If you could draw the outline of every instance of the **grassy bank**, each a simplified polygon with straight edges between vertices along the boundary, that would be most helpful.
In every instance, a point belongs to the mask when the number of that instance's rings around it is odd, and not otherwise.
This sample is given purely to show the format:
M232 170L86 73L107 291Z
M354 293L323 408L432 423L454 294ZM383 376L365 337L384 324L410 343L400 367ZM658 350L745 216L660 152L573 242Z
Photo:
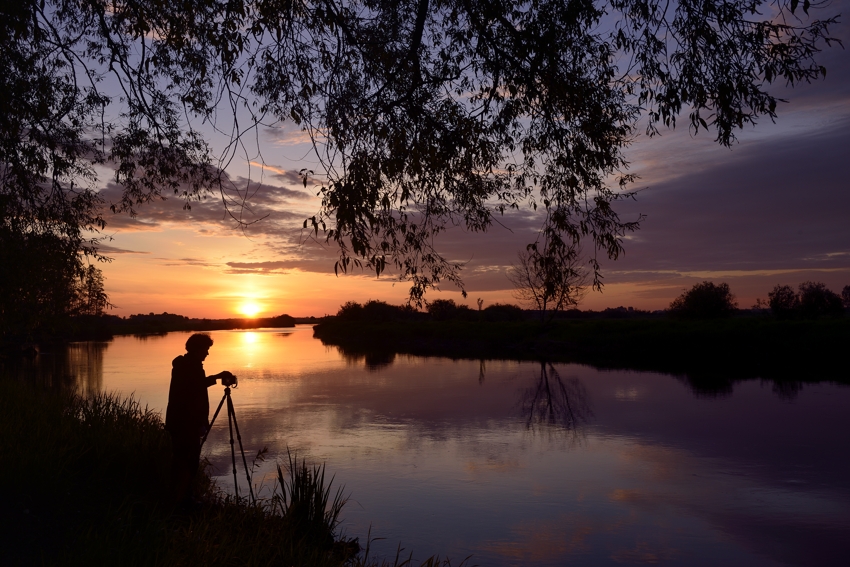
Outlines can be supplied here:
M159 416L134 402L103 394L88 399L3 378L0 399L0 484L3 488L3 504L0 508L0 563L4 565L166 565L317 565L380 565L347 541L341 541L334 532L335 520L332 494L320 479L320 470L290 463L291 475L280 470L285 491L276 490L276 496L253 506L222 496L206 476L198 480L204 504L188 512L170 505L168 482L170 441ZM443 564L432 558L425 565Z
M845 352L850 340L850 319L780 320L765 316L711 320L638 319L558 320L546 326L534 321L493 322L475 321L394 321L380 322L331 320L316 326L313 333L324 343L340 347L346 354L378 356L393 353L476 359L542 360L583 363L603 368L622 368L708 376L719 374L729 378L763 378L804 380L810 377L850 382Z

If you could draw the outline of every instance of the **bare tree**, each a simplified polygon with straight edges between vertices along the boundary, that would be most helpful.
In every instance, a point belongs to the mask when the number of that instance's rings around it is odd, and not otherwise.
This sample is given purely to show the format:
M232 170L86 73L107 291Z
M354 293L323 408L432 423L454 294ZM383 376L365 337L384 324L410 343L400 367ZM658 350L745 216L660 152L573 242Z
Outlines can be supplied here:
M541 252L536 243L531 245L524 251L518 252L518 260L508 272L508 278L515 287L514 297L528 306L539 310L542 322L548 322L560 311L576 307L586 293L588 274L580 259L580 249L574 246L561 247L557 252L545 243Z

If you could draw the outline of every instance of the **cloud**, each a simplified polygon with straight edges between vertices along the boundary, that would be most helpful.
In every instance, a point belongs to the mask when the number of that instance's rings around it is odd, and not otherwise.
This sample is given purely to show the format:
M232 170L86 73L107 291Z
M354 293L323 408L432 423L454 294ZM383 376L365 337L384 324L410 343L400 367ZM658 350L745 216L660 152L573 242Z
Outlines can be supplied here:
M200 231L205 227L230 228L238 227L238 220L250 225L246 231L256 234L276 234L299 225L308 214L305 212L297 212L299 208L313 209L307 202L315 197L306 192L253 181L243 177L238 177L230 182L232 190L222 195L212 194L203 196L200 200L186 200L174 196L137 206L137 215L133 217L126 213L112 214L107 215L108 227L131 231L163 230L164 225L190 227ZM123 188L114 183L110 183L99 193L108 203L119 202Z
M263 274L284 273L293 266L287 261L266 261L264 262L227 262L226 265L230 268L226 273L252 273Z
M325 274L333 273L334 264L339 257L336 248L322 245L313 241L308 241L301 243L295 238L290 238L288 242L282 245L261 247L258 251L260 255L268 256L270 254L284 259L248 261L232 261L226 263L226 273L235 274L255 274L260 275L283 274L293 270ZM359 275L358 270L353 270L351 275ZM370 272L364 272L363 275L375 276Z
M150 254L150 252L142 251L129 250L116 247L106 244L98 244L98 251L103 254L107 255L114 254Z
M218 267L220 264L199 258L181 258L177 259L167 258L155 258L158 260L162 261L164 266L188 266L211 267Z
M842 168L850 142L850 118L845 118L829 130L805 136L741 145L725 160L717 160L700 169L660 183L641 193L637 201L623 203L619 208L621 214L645 213L647 218L638 234L626 244L626 257L606 266L623 274L630 272L678 273L708 271L751 271L836 268L847 267L850 250L850 234L845 227L850 209L850 196Z
M293 124L285 122L280 127L272 128L267 128L263 131L267 138L271 140L274 145L279 146L292 146L304 144L312 144L312 140L308 132L300 128Z
M260 168L264 176L267 172L271 172L270 177L288 185L304 187L304 175L299 171L290 169L288 170L280 166L266 164L254 161L250 161L249 166ZM321 185L321 181L313 175L312 170L305 171L307 175L307 187L311 187L317 185ZM312 197L309 194L298 191L305 198Z

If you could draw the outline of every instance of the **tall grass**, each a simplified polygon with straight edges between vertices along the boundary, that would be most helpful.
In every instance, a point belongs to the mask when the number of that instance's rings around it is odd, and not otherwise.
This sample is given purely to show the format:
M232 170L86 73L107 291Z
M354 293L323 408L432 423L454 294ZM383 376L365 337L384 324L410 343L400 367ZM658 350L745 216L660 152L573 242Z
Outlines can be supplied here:
M271 498L253 505L221 493L206 473L200 476L196 490L204 494L205 505L189 513L174 508L169 501L170 438L163 428L160 415L136 401L108 393L84 397L61 391L51 391L0 376L0 480L3 501L0 511L0 564L5 565L239 566L262 565L310 566L397 567L413 565L411 559L377 560L360 551L357 541L341 539L336 532L345 500L342 487L332 492L333 478L327 481L324 466L310 466L290 453L286 470L278 469L279 488ZM431 557L421 565L451 565L448 561Z
M333 545L335 533L340 521L340 513L347 500L343 495L343 488L339 487L331 499L331 489L334 477L325 484L325 464L308 467L305 460L298 461L297 456L287 449L288 465L286 475L278 464L277 468L279 492L272 497L272 508L285 520L296 537L316 546L325 547Z

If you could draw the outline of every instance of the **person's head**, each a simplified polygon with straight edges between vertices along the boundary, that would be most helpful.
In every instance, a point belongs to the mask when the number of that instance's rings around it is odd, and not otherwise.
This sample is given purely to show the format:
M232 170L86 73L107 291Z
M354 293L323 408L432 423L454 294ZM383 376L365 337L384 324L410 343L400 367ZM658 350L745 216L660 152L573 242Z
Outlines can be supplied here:
M203 361L209 353L209 348L213 345L213 341L209 334L201 333L197 333L190 336L185 345L186 350L188 354Z

